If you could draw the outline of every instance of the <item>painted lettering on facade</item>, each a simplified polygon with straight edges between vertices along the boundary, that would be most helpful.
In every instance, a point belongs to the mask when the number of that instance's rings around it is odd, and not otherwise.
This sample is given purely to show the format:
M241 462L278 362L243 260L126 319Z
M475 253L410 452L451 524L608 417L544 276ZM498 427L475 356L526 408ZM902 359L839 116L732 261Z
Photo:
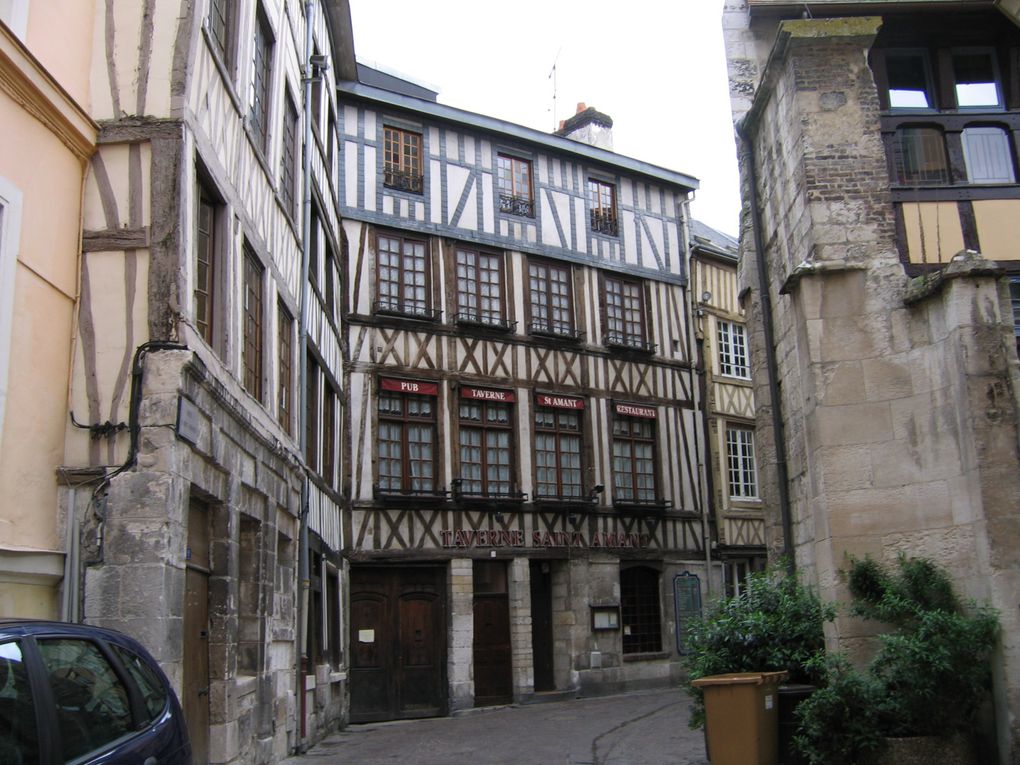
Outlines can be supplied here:
M643 549L649 547L651 536L644 533L621 533L600 531L589 533L578 531L533 531L529 539L521 529L495 530L446 529L440 532L442 546L446 548L493 548L510 547L521 548L525 547L538 548L622 548Z

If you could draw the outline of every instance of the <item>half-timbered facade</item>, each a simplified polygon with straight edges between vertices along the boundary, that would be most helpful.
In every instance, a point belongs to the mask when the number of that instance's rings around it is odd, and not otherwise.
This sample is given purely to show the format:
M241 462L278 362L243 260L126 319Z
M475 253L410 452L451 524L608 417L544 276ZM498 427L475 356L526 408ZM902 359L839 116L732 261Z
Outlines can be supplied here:
M345 525L345 551L350 564L351 721L421 716L552 692L596 692L667 681L677 673L679 623L699 601L706 556L699 397L687 297L688 196L696 180L598 148L438 104L420 91L364 85L363 81L340 83L340 206L345 237L346 384L344 482L352 506Z
M162 663L181 695L197 763L262 763L278 760L343 719L346 693L341 632L339 444L341 362L339 324L337 100L334 81L354 72L349 13L344 1L201 0L193 3L123 3L100 5L83 29L94 35L91 104L101 132L85 186L82 264L64 492L74 539L67 588L82 582L80 619L123 629L139 637Z
M702 397L708 448L706 484L715 530L716 556L722 563L726 595L740 594L748 574L765 568L765 516L757 469L754 395L746 314L738 290L737 269L738 241L698 221L692 221L690 258L691 292L695 307L693 312L705 389Z

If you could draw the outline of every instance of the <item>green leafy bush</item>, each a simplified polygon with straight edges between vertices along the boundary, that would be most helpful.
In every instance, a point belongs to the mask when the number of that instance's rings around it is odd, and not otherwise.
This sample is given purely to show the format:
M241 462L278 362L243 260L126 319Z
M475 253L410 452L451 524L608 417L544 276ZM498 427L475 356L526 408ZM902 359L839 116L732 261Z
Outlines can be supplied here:
M795 578L775 570L750 575L745 590L740 595L720 601L712 611L689 627L686 641L690 652L685 658L687 673L686 690L694 700L690 725L696 728L704 725L704 709L701 691L692 685L693 680L710 675L746 671L788 671L790 682L817 682L822 665L817 662L824 650L823 622L834 619L835 607L822 603L814 592Z
M880 649L866 671L854 670L843 658L829 662L825 686L796 710L801 725L796 745L811 763L853 763L876 747L874 743L882 737L950 736L971 731L980 706L990 684L989 659L998 635L998 620L995 611L958 599L948 574L931 560L900 557L893 573L873 560L851 560L848 581L853 600L852 613L888 624L892 630L879 636Z
M795 745L811 765L849 765L882 748L883 740L878 721L885 692L879 681L869 674L857 671L844 656L836 654L827 658L825 670L826 684L798 705L796 713L800 722L797 735L793 738Z

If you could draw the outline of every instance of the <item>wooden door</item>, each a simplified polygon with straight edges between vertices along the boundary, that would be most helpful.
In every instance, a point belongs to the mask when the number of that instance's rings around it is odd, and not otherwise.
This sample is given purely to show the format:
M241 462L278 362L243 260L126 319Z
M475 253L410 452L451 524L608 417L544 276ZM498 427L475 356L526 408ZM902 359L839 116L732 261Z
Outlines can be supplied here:
M475 684L475 705L480 706L512 702L512 660L509 618L508 584L506 562L497 560L480 560L474 562L474 615L473 664Z
M447 702L445 688L446 637L445 622L445 570L437 567L415 568L354 568L351 574L351 723L433 716L446 714Z
M539 692L555 690L555 683L553 653L552 590L551 562L547 561L530 561L530 581L532 624L532 635L534 674L534 691Z
M476 595L474 599L474 633L473 660L475 683L475 706L482 706L512 702L512 678L508 596L496 594L492 595Z
M208 764L209 704L210 675L209 670L209 561L208 514L205 505L192 501L188 518L188 557L185 575L185 599L182 630L184 655L181 701L192 747L194 765Z

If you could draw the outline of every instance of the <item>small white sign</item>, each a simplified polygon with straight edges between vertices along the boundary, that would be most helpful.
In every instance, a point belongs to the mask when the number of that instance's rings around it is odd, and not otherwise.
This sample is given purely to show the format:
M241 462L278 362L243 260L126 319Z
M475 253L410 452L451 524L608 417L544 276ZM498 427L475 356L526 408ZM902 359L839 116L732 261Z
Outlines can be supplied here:
M771 710L774 705L774 698L772 694L766 694L765 697L765 710Z
M375 629L362 629L358 631L358 641L361 643L368 643L370 644L375 642Z

